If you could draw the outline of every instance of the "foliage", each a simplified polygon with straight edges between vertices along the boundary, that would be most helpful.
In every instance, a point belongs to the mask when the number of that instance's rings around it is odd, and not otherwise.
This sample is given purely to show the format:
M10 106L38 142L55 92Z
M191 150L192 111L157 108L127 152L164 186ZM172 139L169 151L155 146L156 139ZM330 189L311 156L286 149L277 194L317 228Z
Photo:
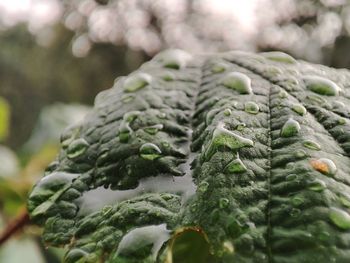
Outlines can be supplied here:
M180 50L168 50L158 55L129 76L118 79L112 88L96 96L94 109L83 122L66 129L61 136L61 149L55 160L47 167L44 177L38 182L29 196L28 207L32 220L44 226L43 241L52 246L68 246L69 250L65 257L65 262L167 262L347 262L350 257L348 252L350 223L349 175L350 131L349 86L350 72L296 60L287 54L276 52L255 54L240 52L232 52L195 56ZM191 253L200 249L203 253ZM190 251L191 257L183 256Z

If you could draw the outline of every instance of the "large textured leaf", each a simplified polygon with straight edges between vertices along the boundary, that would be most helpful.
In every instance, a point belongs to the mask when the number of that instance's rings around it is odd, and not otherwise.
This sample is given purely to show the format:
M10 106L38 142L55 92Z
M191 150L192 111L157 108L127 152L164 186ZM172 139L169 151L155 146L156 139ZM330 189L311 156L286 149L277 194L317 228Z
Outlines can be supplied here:
M276 52L257 54L238 52L193 56L177 49L161 53L128 77L118 78L113 88L97 95L94 111L81 123L66 130L62 136L62 149L58 157L47 169L44 177L33 189L28 204L32 219L44 226L44 241L55 246L65 245L71 247L65 258L67 262L260 262L350 262L350 125L349 121L350 73L345 70L337 70L296 60L285 54Z

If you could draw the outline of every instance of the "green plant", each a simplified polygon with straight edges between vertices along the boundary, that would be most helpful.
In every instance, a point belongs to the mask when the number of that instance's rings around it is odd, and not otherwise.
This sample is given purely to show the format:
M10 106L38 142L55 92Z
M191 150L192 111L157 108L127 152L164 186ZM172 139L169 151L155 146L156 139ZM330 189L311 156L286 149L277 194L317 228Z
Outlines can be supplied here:
M80 123L66 129L61 138L62 148L56 160L48 167L42 180L37 183L29 197L28 207L32 220L44 226L43 240L49 245L70 247L65 257L66 262L188 262L346 262L350 259L350 170L349 159L350 149L349 94L350 72L295 60L287 54L276 52L256 54L237 52L203 55L191 55L181 50L167 50L127 77L118 78L113 88L100 93L96 98L94 110Z

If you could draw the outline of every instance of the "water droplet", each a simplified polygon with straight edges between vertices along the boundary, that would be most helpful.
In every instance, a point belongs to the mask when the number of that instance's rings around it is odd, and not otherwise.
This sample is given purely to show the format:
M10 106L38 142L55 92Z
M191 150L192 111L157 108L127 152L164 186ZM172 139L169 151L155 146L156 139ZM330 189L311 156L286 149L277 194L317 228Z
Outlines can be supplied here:
M336 166L332 160L325 158L322 158L318 159L314 159L310 161L311 166L316 170L326 175L333 175L335 174L337 169Z
M285 53L277 51L274 51L270 52L266 52L260 53L262 56L270 60L283 63L294 64L296 63L296 60L291 56Z
M152 78L149 74L143 73L137 73L130 76L125 79L124 84L124 91L127 92L134 92L138 90L143 88L150 83Z
M161 142L161 145L165 148L169 148L170 147L170 143L166 141L162 141L164 142Z
M170 49L172 50L167 50L160 53L155 57L155 60L160 61L164 67L174 69L181 69L187 66L187 65L192 59L192 55L182 50L176 49Z
M130 127L128 122L122 122L119 129L119 141L124 143L128 142L128 141L130 137L130 133L131 135L132 131L131 127Z
M238 131L242 131L246 128L246 124L244 123L240 123L236 126L236 130Z
M294 156L300 159L306 157L307 155L307 153L303 150L297 150L294 154Z
M302 141L304 142L302 143L304 147L314 150L318 150L317 151L321 149L321 146L317 143L310 140L304 140L306 141Z
M291 203L295 206L299 206L303 204L304 203L304 199L301 197L296 196L291 199Z
M251 83L251 79L247 76L246 75L239 72L231 72L227 74L226 74L222 80L222 84L226 87L235 90L241 94L251 94L252 92Z
M230 173L242 173L246 171L247 171L247 169L245 165L244 166L243 162L238 158L232 161L226 166L225 170Z
M286 169L292 170L293 168L294 170L295 164L294 162L290 162L286 164Z
M211 69L212 72L215 73L221 73L225 71L226 69L226 65L222 63L218 63L214 65L213 65Z
M337 84L330 80L319 76L305 76L304 78L307 88L316 93L321 95L332 96L336 96L339 94L340 88Z
M339 118L341 119L337 119L339 120L337 121L339 125L344 125L346 122L345 118Z
M228 199L226 198L220 198L219 201L219 206L220 208L224 208L228 207L229 203L230 203Z
M173 74L170 72L166 72L166 73L162 75L162 79L165 81L173 81L175 78L174 74Z
M224 149L228 149L235 150L244 147L252 147L254 144L252 140L242 137L230 131L225 128L224 127L224 123L220 122L213 132L212 140L205 154L206 157L209 158L220 148Z
M78 125L73 125L69 126L63 131L60 139L61 143L61 144L64 149L68 147L78 135L79 134L80 126Z
M341 204L347 207L350 208L350 195L345 193L342 193L339 198L341 203L343 203Z
M297 135L300 130L300 126L298 122L291 118L283 125L280 135L283 137L291 137Z
M138 111L131 111L123 115L123 120L120 125L119 130L119 141L125 143L130 139L130 136L133 131L130 126L130 123L137 118L137 116L141 113Z
M67 157L71 159L80 156L86 151L89 146L85 139L81 138L75 140L68 146L67 153Z
M145 132L146 132L152 135L155 135L158 131L163 129L163 124L158 124L144 128Z
M330 210L329 217L332 222L338 227L342 229L346 230L350 229L350 215L346 212L337 208L332 207Z
M312 190L313 191L319 192L323 191L326 187L326 183L323 181L319 179L316 179L312 181L309 184L308 189Z
M155 225L140 227L132 230L127 233L122 239L119 244L116 254L119 255L128 255L134 253L139 250L147 246L152 245L151 254L152 252L152 260L155 262L159 251L164 243L170 238L170 231L166 229L166 224L159 225Z
M231 241L224 241L222 245L223 249L223 252L226 253L230 254L234 253L234 247Z
M146 143L142 145L139 150L140 155L143 159L150 160L154 160L160 157L162 153L158 146L152 143Z
M205 181L204 181L200 183L198 187L198 191L201 193L202 193L206 192L209 186L209 183Z
M224 110L224 115L226 116L230 116L232 113L231 109L228 108Z
M245 105L245 111L252 114L257 114L259 111L259 107L255 102L249 101L251 102L246 102Z
M288 94L285 90L281 90L278 95L279 98L283 98L282 99L287 97L288 95Z
M299 104L295 104L292 106L292 110L302 116L304 116L307 112L306 108L303 106Z

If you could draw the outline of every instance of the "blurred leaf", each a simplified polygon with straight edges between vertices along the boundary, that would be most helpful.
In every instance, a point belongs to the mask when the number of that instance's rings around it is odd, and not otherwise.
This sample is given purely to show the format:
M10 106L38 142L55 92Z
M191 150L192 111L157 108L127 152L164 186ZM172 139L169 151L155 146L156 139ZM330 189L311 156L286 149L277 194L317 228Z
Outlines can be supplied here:
M16 239L11 239L0 248L0 262L13 263L18 263L22 262L31 263L45 263L45 260L41 253L40 248L34 240L27 237Z
M10 149L4 146L0 145L0 164L1 162L0 169L0 177L5 177L12 176L16 175L19 171L19 163L16 154Z
M10 113L10 109L9 105L5 99L1 97L0 98L0 142L4 141L7 137L9 133L9 125Z

